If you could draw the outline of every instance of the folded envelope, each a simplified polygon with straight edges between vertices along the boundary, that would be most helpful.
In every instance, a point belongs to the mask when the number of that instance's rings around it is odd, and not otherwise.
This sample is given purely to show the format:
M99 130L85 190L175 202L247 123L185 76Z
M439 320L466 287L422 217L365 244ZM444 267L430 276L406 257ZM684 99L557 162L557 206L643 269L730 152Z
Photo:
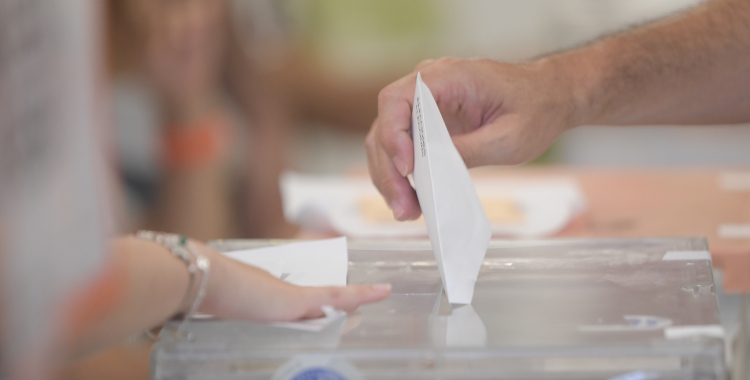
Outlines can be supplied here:
M413 177L415 187L443 284L448 300L451 304L470 304L473 296L474 287L491 235L491 227L473 184L466 166L454 145L433 96L418 74L416 84L412 118L412 131L415 161Z

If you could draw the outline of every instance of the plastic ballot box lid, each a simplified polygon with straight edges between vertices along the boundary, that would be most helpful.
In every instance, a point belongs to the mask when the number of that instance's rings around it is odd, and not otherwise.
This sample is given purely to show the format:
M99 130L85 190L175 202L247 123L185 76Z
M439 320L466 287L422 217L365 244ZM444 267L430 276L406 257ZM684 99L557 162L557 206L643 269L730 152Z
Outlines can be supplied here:
M317 331L292 326L212 319L192 321L180 335L173 332L177 322L167 325L152 352L152 378L157 380L178 379L269 379L282 380L323 379L586 379L636 380L655 379L725 379L725 334L720 324L711 263L704 238L667 238L663 239L598 239L519 241L492 241L480 272L471 305L448 305L429 241L354 241L349 243L348 284L392 283L392 294L385 300L332 320ZM226 251L280 243L265 241L235 240L214 242L213 246Z

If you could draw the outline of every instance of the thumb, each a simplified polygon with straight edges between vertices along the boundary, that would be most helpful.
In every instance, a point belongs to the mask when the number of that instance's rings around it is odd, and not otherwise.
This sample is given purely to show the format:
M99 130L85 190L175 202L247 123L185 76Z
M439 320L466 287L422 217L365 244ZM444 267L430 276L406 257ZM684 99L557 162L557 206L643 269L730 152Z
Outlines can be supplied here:
M526 162L530 157L522 157L521 152L528 150L526 145L538 143L535 141L520 141L514 132L518 124L514 117L506 117L491 124L487 124L468 133L452 136L453 142L468 168L489 165L514 165Z
M476 131L468 134L452 136L453 142L458 152L462 158L467 168L495 164L497 164L495 157L496 157L496 153L492 151L493 149L491 142L484 138L480 137Z

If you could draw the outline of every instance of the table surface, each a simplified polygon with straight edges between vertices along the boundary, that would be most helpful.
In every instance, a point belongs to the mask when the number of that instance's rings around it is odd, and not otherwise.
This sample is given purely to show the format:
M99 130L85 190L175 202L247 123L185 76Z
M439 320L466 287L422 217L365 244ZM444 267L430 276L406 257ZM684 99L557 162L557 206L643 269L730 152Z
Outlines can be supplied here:
M750 226L750 170L732 169L603 169L588 169L547 166L529 166L520 168L483 168L472 172L477 177L527 178L544 177L561 177L576 178L587 200L587 210L570 223L557 237L657 237L696 236L707 237L715 266L725 270L725 291L750 293L750 236L731 238L719 235L719 226L726 224ZM733 176L735 180L727 186L727 176Z
M510 178L557 177L576 178L587 200L587 209L556 237L631 237L706 236L716 266L724 269L725 291L750 293L750 237L730 238L719 236L718 229L721 224L750 224L750 181L742 181L742 175L750 179L750 168L680 169L626 169L598 168L590 169L550 166L527 166L514 168L482 168L471 171L477 178L486 176ZM81 379L148 379L148 344L118 346L75 364L61 374L60 378ZM740 179L731 190L724 185L726 173L737 173Z

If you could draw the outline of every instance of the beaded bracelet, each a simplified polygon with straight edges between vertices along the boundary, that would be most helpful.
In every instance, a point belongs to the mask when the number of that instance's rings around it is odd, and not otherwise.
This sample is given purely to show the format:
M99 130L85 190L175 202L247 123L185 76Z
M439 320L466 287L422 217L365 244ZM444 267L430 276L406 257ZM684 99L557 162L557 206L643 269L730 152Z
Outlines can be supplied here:
M183 261L186 265L190 276L188 288L178 310L183 310L189 306L188 311L184 314L182 323L178 327L176 331L177 337L181 336L188 322L198 309L206 291L210 270L210 263L209 259L192 247L185 236L141 230L134 235L139 238L155 242L160 244L167 248L175 257Z

